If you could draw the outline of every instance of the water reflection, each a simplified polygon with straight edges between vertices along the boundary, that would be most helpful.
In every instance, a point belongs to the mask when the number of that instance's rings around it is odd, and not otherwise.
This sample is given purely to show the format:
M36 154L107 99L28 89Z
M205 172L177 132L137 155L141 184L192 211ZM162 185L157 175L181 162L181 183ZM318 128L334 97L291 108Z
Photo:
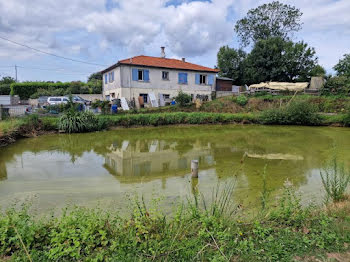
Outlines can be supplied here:
M201 145L200 141L196 140L191 143L176 140L170 141L154 139L150 140L136 140L132 141L124 140L119 142L115 141L109 148L110 152L105 155L105 166L111 174L117 176L115 177L123 176L123 181L134 181L134 176L145 176L146 178L153 179L160 176L163 177L177 175L184 175L189 172L191 160L198 159L202 169L206 169L215 164L214 159L212 155L211 144Z
M11 200L38 193L40 200L40 208L44 209L53 206L64 206L68 200L78 204L92 204L102 200L105 206L114 201L123 207L125 195L135 191L151 197L154 191L165 196L169 204L178 197L199 192L210 195L217 182L227 183L236 182L234 201L242 201L248 205L258 199L262 185L262 171L267 164L267 182L270 189L276 191L281 188L287 178L307 194L320 194L319 170L331 156L332 146L336 145L339 158L348 166L350 162L350 129L332 128L241 126L200 126L196 127L165 127L141 129L126 129L105 132L70 135L52 135L23 140L0 150L0 206ZM199 179L190 179L190 161L198 158L200 168Z

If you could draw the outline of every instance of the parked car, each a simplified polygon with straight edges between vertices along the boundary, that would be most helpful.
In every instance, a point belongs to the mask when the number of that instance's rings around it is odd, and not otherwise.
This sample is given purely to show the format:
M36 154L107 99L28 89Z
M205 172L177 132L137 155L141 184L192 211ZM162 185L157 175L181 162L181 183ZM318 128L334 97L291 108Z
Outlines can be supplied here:
M72 99L74 103L79 103L87 105L91 104L91 101L84 99L79 96L72 96ZM65 96L68 98L69 100L69 96Z
M49 97L47 100L48 105L54 105L65 104L69 102L69 99L66 97Z

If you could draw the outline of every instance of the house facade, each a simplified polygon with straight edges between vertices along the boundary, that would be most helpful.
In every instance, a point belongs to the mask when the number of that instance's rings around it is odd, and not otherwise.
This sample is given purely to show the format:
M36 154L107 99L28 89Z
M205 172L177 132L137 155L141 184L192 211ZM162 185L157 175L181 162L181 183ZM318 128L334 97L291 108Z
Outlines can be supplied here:
M150 93L157 99L161 99L168 100L176 96L181 91L192 96L192 98L211 99L211 93L215 90L216 76L218 70L186 62L185 59L180 60L161 57L138 56L122 60L108 68L102 71L103 75L103 97L108 100L119 99L123 97L128 101L135 101L136 108L144 104L149 104L150 100Z

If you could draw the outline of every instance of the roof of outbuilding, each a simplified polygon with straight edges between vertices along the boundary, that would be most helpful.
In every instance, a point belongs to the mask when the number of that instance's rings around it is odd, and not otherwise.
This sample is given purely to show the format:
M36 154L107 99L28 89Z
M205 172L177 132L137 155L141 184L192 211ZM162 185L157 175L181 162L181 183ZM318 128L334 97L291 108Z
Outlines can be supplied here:
M127 65L144 66L151 67L164 68L184 70L198 71L218 73L220 71L217 69L215 69L187 62L182 61L182 60L166 58L146 56L140 55L142 56L137 56L119 61L118 63L113 65L102 71L102 73L108 72L110 70L120 65Z

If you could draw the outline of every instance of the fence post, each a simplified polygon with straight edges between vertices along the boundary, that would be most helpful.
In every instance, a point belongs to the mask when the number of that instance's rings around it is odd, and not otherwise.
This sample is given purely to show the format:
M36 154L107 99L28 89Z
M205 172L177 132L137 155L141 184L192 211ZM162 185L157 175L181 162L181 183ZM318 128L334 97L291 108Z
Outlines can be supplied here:
M199 163L198 162L200 161L196 160L192 160L191 163L191 169L192 177L194 178L198 178L198 167Z
M2 120L3 116L3 106L4 105L0 104L0 120Z

